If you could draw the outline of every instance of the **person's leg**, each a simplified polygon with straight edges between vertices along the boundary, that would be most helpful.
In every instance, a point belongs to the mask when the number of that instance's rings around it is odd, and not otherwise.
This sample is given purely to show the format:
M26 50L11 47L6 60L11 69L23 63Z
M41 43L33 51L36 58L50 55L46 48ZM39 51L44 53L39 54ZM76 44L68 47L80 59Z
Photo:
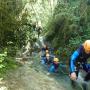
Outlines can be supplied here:
M84 81L86 82L82 83L83 90L88 90L87 82L90 80L90 72L88 72L84 79Z
M45 64L45 58L43 56L41 59L41 64Z
M54 65L52 65L50 66L48 71L51 73L54 73L55 72L55 68Z
M87 82L90 80L90 71L89 73L90 69L90 64L84 64L83 70L84 69L87 73L87 74L84 79L84 80L86 82L82 83L83 90L88 90Z
M86 75L84 80L87 81L89 81L90 79L90 64L85 64L84 63L83 68L87 73L87 75Z
M82 86L83 90L88 90L87 83L82 83Z

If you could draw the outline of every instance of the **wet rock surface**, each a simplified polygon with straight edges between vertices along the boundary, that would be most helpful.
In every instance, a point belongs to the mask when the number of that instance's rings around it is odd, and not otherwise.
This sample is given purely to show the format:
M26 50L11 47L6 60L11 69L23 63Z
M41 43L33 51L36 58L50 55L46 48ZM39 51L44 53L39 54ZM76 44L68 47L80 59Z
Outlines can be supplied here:
M40 64L39 56L34 55L33 58L27 61L25 61L25 62L22 66L15 70L7 73L7 77L6 75L4 86L2 84L0 87L1 87L0 90L83 90L80 87L76 88L75 89L71 87L70 81L68 75L60 74L61 73L57 74L53 74L48 76L47 73L47 69L43 66Z

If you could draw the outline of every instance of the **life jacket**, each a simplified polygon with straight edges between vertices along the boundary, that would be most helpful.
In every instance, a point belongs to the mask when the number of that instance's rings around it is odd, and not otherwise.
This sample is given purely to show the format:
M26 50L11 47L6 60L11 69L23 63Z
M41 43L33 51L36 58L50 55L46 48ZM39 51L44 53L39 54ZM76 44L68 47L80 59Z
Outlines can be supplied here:
M85 51L83 45L81 45L77 50L77 51L79 54L79 56L78 56L76 61L75 64L76 67L80 67L80 65L87 64L87 60L90 56L90 52L88 55Z
M53 64L56 70L59 66L59 63L54 63L53 61Z
M49 59L46 58L46 63L50 65L53 61L53 59L50 55Z

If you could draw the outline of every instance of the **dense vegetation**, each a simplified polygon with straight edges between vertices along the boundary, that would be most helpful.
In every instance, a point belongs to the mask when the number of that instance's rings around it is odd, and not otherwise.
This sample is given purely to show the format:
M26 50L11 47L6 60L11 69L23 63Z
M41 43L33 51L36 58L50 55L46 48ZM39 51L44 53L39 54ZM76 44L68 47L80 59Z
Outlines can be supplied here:
M34 43L38 39L39 35L40 32L37 32L41 29L42 31L42 29L45 25L48 20L48 19L50 16L52 11L49 10L51 10L50 8L52 7L47 7L48 4L49 6L49 2L44 0L37 0L39 1L35 0L0 0L0 38L1 36L0 41L0 71L1 73L5 73L7 70L12 68L17 67L16 63L14 59L18 50L22 50L20 49L28 43L28 41L29 41L32 47ZM41 26L41 21L44 24L42 25Z
M53 47L55 47L58 52L59 55L62 60L64 59L68 60L73 50L75 50L80 44L84 42L84 40L89 39L90 39L90 15L89 17L90 13L90 2L89 0L83 1L85 0L58 0L58 4L57 4L53 13L53 15L49 21L47 25L47 29L46 34L47 32L46 36L48 41L52 43ZM64 58L65 57L67 58Z

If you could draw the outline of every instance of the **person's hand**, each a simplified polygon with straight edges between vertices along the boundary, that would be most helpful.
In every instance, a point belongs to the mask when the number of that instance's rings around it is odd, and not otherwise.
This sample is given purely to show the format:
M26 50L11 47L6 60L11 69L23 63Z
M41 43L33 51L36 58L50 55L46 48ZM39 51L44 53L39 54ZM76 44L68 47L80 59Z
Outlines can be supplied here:
M70 75L71 80L76 80L77 78L75 71L74 73L73 71Z

